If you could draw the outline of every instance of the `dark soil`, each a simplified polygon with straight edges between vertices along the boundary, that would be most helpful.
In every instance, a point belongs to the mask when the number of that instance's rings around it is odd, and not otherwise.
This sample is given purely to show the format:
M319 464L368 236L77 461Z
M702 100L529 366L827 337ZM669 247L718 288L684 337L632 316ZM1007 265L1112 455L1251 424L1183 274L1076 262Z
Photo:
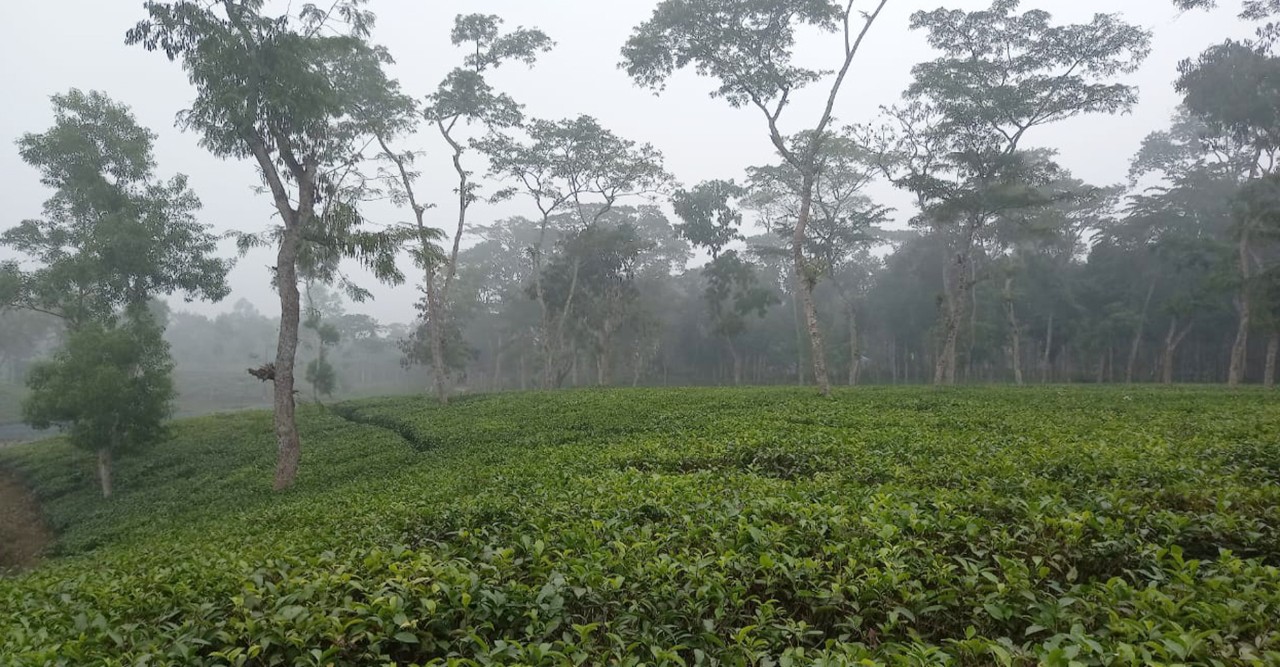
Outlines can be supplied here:
M30 567L37 563L40 557L51 544L53 537L44 522L39 505L34 496L18 477L0 468L0 571Z

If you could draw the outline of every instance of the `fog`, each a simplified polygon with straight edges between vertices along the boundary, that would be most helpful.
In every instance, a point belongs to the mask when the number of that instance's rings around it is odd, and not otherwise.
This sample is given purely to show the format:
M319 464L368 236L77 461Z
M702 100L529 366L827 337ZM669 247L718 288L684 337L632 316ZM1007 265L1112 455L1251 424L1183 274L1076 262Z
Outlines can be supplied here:
M508 64L490 75L493 86L526 105L527 116L552 119L590 114L622 137L652 144L664 153L667 169L686 185L713 178L741 178L745 166L770 163L775 157L757 110L732 108L707 94L713 85L689 71L678 74L660 97L636 87L617 66L620 48L633 28L648 16L656 1L600 2L594 0L381 2L371 5L379 17L372 40L387 47L397 60L391 71L408 93L420 97L431 91L463 55L447 39L455 14L474 12L499 14L509 26L542 27L558 44L534 69ZM251 163L218 160L198 146L198 137L174 128L174 115L188 107L194 95L181 68L161 56L124 44L123 33L144 17L140 3L123 0L59 0L55 2L8 2L0 29L0 56L9 66L0 71L0 89L5 91L0 131L0 157L0 197L6 204L7 224L38 216L49 192L40 186L36 171L21 161L12 143L24 133L42 131L52 121L48 97L73 87L100 90L131 106L141 124L157 132L156 155L160 174L187 173L205 206L200 219L220 231L259 231L271 222L274 212ZM1141 100L1130 115L1092 115L1044 128L1030 143L1059 150L1061 163L1082 180L1098 185L1124 182L1130 162L1145 135L1166 125L1180 100L1172 85L1178 62L1229 36L1248 37L1254 29L1236 18L1238 3L1230 1L1211 13L1184 14L1164 0L1119 3L1100 0L1026 1L1022 9L1049 9L1057 22L1086 22L1095 12L1118 12L1125 20L1154 32L1153 51L1139 72L1123 79L1140 87ZM932 56L922 34L908 30L909 12L938 5L969 10L987 7L986 0L953 0L949 2L892 2L868 39L835 110L843 123L873 121L879 106L894 103L909 82L911 66ZM274 255L263 249L240 259L230 278L234 294L219 304L175 302L176 307L210 314L227 311L242 297L269 314L279 308L265 280ZM427 153L419 162L425 199L439 205L427 219L443 229L453 225L453 174L444 145L434 133L422 132L412 146ZM389 288L364 279L375 299L349 308L387 322L411 322L417 293L411 288ZM893 208L897 227L914 214L911 195L879 182L869 194ZM839 51L837 36L808 34L797 51L809 62L829 62ZM799 95L786 117L794 132L819 114L820 86ZM471 214L477 224L536 211L520 198L498 205L477 205ZM378 205L367 212L376 223L405 221L405 212ZM13 258L12 249L0 248L0 258ZM228 241L223 254L235 253Z

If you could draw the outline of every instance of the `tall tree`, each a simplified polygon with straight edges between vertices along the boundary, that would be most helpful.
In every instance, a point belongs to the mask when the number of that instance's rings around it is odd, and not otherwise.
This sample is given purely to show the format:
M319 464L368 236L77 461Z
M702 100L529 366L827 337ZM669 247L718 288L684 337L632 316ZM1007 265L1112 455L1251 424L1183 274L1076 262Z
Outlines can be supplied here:
M427 99L423 110L411 104L377 128L376 135L385 157L392 163L398 182L398 196L413 210L418 237L413 256L424 272L424 327L433 368L438 399L445 404L448 399L447 379L450 367L445 357L445 338L453 324L449 318L450 292L457 270L458 258L469 209L478 199L478 187L463 159L469 145L459 134L463 126L478 124L490 131L512 128L523 122L522 106L507 95L495 91L486 79L486 73L512 61L533 65L540 54L551 49L554 43L540 30L521 27L504 34L501 30L502 19L496 15L470 14L457 16L451 34L452 43L467 50L463 65L452 70ZM417 175L412 169L415 153L396 152L391 147L394 132L412 130L419 115L436 128L451 150L451 161L457 176L457 222L448 254L436 245L437 231L426 224L424 216L430 205L420 201L414 189Z
M1235 231L1238 290L1236 301L1238 324L1228 372L1228 385L1236 386L1245 380L1249 332L1254 323L1254 285L1258 276L1265 272L1259 249L1271 235L1277 202L1275 192L1276 160L1280 153L1280 58L1271 54L1265 45L1229 41L1207 50L1196 59L1181 62L1177 89L1185 95L1184 106L1209 129L1209 136L1218 138L1232 148L1236 172L1242 180Z
M181 173L163 182L156 177L153 144L155 135L138 124L128 108L95 91L72 90L52 97L55 125L44 133L23 135L18 142L21 159L40 170L41 183L55 192L44 204L44 218L24 221L0 235L0 243L25 255L34 266L25 271L20 263L11 263L3 296L7 304L61 317L71 329L86 322L108 318L124 306L144 304L157 294L182 293L188 301L201 298L217 301L228 293L224 280L231 263L213 256L217 239L194 217L201 205Z
M732 0L663 0L647 22L636 28L623 50L623 67L638 84L660 91L675 71L692 66L702 75L717 79L721 85L711 96L724 98L734 108L750 106L760 110L767 123L772 143L784 160L801 174L800 199L791 245L794 279L804 310L815 378L823 395L831 394L822 336L813 295L813 271L805 256L806 235L812 212L814 186L819 175L819 156L833 118L835 103L865 37L888 1L872 2L872 9L861 13L861 27L854 12L855 0L834 3L828 0L761 0L744 3ZM794 91L821 81L829 82L825 105L816 123L807 129L806 140L798 144L788 140L779 123ZM798 66L793 59L797 30L806 27L843 34L843 48L835 74Z
M941 9L913 13L911 27L927 31L930 45L943 53L940 58L915 66L904 108L889 111L889 127L876 143L895 168L888 170L893 181L917 195L923 209L918 223L948 240L940 332L941 341L934 374L935 384L955 383L958 337L965 314L974 315L972 298L978 275L974 260L988 236L991 221L1013 209L1046 204L1037 189L1053 178L1053 165L1042 156L1023 151L1024 138L1031 129L1086 114L1125 112L1137 102L1137 89L1111 80L1117 75L1134 72L1149 52L1150 33L1127 24L1114 15L1100 14L1087 24L1056 26L1048 12L1033 10L1018 14L1019 0L996 0L990 9L971 12Z
M281 306L280 336L270 377L274 380L274 422L278 451L274 487L279 490L293 485L302 454L295 413L295 367L300 320L298 261L308 230L325 230L327 221L317 221L327 199L343 188L341 181L373 139L370 124L382 114L370 113L397 96L396 86L383 72L390 55L366 42L375 17L363 7L365 0L340 0L325 9L307 3L296 15L267 15L264 0L145 2L148 18L129 31L126 42L161 51L171 60L180 60L196 90L196 100L180 117L182 127L200 133L203 145L217 156L254 159L281 221L274 278ZM332 220L353 221L353 217L341 215Z
M816 158L817 174L812 187L812 209L805 249L810 289L817 287L825 278L833 286L842 304L850 342L850 360L848 375L851 383L857 377L861 353L858 349L857 293L867 286L865 271L869 264L861 254L876 241L879 226L887 220L888 209L873 202L863 193L875 176L875 169L867 152L850 133L842 131L827 138ZM804 175L788 162L779 164L748 169L748 205L759 212L766 227L784 239L793 239L803 195ZM812 136L792 140L797 144L809 141Z
M168 350L161 337L162 327L149 309L153 297L180 292L188 301L201 297L217 301L228 293L225 279L230 263L212 256L217 241L194 216L201 205L182 174L163 182L155 177L152 132L138 125L128 108L99 93L75 91L53 97L55 125L42 134L25 134L18 142L23 160L40 170L41 182L55 192L45 203L43 219L25 221L0 235L0 243L26 254L35 266L26 271L18 262L9 265L0 284L5 304L61 317L68 331L66 342L51 360L35 365L27 379L31 392L22 406L26 420L39 429L56 424L68 429L72 443L96 452L103 497L112 494L112 457L123 450L151 444L163 437L163 423L170 413L173 395Z

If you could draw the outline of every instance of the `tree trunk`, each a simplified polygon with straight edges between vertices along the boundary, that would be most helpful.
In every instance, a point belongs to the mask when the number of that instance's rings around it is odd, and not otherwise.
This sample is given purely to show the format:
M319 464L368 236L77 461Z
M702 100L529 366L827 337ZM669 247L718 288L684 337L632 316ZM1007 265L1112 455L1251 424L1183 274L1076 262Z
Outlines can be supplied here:
M1277 357L1280 356L1280 331L1274 331L1269 337L1266 356L1266 360L1264 380L1264 386L1269 389L1274 388L1277 368Z
M278 454L273 488L278 491L293 486L300 462L300 440L296 424L295 385L295 365L300 323L300 296L297 280L296 263L301 237L301 221L296 218L292 221L287 221L278 252L276 278L281 308L281 316L275 364L274 393L274 426L277 440Z
M823 396L829 397L831 393L825 358L825 349L813 295L816 277L810 276L804 254L804 245L807 225L811 214L814 179L812 175L806 175L802 187L800 207L792 240L792 252L797 292L800 294L808 335L815 382Z
M733 379L735 386L741 386L743 378L743 365L742 360L738 352L731 336L725 336L726 344L731 356L733 369Z
M892 335L890 339L890 349L891 371L892 384L896 386L899 382L897 356L896 335Z
M1149 287L1143 305L1133 340L1130 349L1126 366L1125 383L1132 383L1135 373L1142 340L1144 334L1149 306L1156 288L1156 281L1153 281Z
M793 290L792 298L793 312L796 328L797 376L799 386L806 386L806 366L803 324L801 317L799 303L799 295Z
M1021 363L1021 333L1020 324L1016 315L1012 289L1013 277L1006 277L1003 294L1005 303L1007 317L1010 328L1010 347L1012 364L1016 383L1019 387L1024 385L1023 373Z
M1249 250L1249 229L1242 230L1238 248L1239 269L1242 281L1237 301L1239 315L1237 332L1231 354L1228 376L1228 386L1235 387L1244 381L1248 347L1248 336L1251 323L1251 314L1250 280L1251 276Z
M541 337L540 344L542 355L542 370L540 384L543 389L551 389L552 379L552 369L551 316L546 297L542 276L542 253L549 221L548 215L544 214L540 227L537 246L532 249L535 296L540 308L541 318Z
M855 308L851 303L848 308L848 318L850 334L850 360L848 372L848 382L849 386L857 386L859 377L861 353L860 352L858 324Z
M1175 353L1178 347L1190 331L1192 324L1188 325L1179 332L1178 327L1178 320L1175 316L1171 321L1169 330L1166 336L1165 345L1162 357L1161 370L1163 384L1172 384L1174 380L1174 367Z
M494 354L494 375L492 385L495 392L501 391L503 387L502 372L502 357L503 337L499 332Z
M580 274L580 262L574 261L569 288L562 311L555 325L554 336L549 331L547 337L548 342L546 366L549 381L545 389L559 388L562 384L568 370L564 365L565 333L568 318L570 317ZM576 361L577 354L575 349L573 357Z
M443 311L436 285L437 276L434 269L427 269L425 287L427 303L427 325L429 341L433 364L434 383L438 400L441 405L448 405L448 376L443 347Z
M455 274L460 241L463 231L468 200L467 173L462 167L460 161L462 147L455 142L444 125L438 122L441 133L454 150L453 163L460 177L459 192L460 200L458 224L442 288L437 285L437 267L428 267L424 259L425 281L424 285L427 301L427 323L428 343L432 357L434 378L438 399L443 406L448 403L447 372L443 352L443 334L447 312L444 306L451 282ZM405 194L414 213L419 237L418 242L424 258L430 245L429 229L424 220L425 206L419 205L405 158L392 151L383 134L377 133L376 138L387 157L396 165Z
M110 498L113 492L112 483L112 458L110 448L102 447L97 450L97 472L103 499Z
M1045 348L1042 363L1042 383L1048 383L1051 373L1052 357L1051 355L1053 342L1054 324L1054 313L1051 312L1048 318L1047 325Z
M608 365L608 352L602 349L597 355L597 386L604 387L608 385L609 372Z
M969 382L974 382L974 350L976 346L976 338L978 311L978 307L976 291L977 278L976 271L976 261L968 261L969 273L968 278L965 282L969 321L967 346L966 351L966 371L964 381Z
M644 354L638 348L633 359L633 373L631 386L634 388L638 387L642 376L642 368L644 361Z
M944 341L941 352L935 364L934 385L955 385L959 320L951 314L947 314L944 321Z
M961 319L961 308L968 295L964 288L966 268L968 260L966 248L959 248L949 263L943 270L944 290L943 338L940 352L935 362L934 376L933 381L935 385L955 385L958 336Z

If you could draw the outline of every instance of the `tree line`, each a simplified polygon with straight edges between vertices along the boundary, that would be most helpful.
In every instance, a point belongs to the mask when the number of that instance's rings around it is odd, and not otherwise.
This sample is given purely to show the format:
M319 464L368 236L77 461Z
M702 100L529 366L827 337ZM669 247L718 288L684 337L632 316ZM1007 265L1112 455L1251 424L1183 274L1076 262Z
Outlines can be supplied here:
M420 293L414 324L396 340L403 363L428 369L433 394L445 404L458 386L493 391L587 385L802 383L830 395L832 384L1002 382L1260 382L1273 386L1280 338L1280 253L1275 158L1280 145L1280 60L1273 54L1275 1L1247 2L1243 18L1261 24L1256 39L1225 42L1181 63L1175 83L1184 100L1176 116L1144 141L1125 184L1083 183L1034 141L1042 128L1085 115L1128 113L1139 97L1127 80L1150 52L1151 33L1106 13L1074 25L1005 0L979 11L914 11L910 27L924 34L935 56L913 67L911 84L874 119L850 123L839 119L840 95L858 87L856 61L889 0L663 0L622 46L620 68L639 86L659 94L674 74L688 68L711 83L711 96L757 114L776 159L712 181L681 185L654 146L620 136L591 117L529 118L520 102L491 86L487 75L501 67L533 67L555 42L537 27L508 29L497 15L458 15L450 39L463 55L435 90L407 92L386 72L393 56L371 40L375 19L364 0L272 13L264 0L152 1L125 40L180 64L196 96L178 120L212 154L253 164L275 210L272 224L236 234L239 247L276 249L270 280L280 300L274 346L249 373L271 391L278 452L275 488L291 486L302 455L294 411L304 385L319 399L340 381L330 353L342 341L329 288L357 302L371 295L343 269L352 260L389 285L412 283ZM162 294L217 301L225 296L230 260L215 255L217 237L196 218L200 203L183 176L157 177L150 131L137 125L127 107L97 91L54 96L55 126L19 140L19 151L54 192L42 217L11 228L0 239L28 259L2 265L0 303L57 319L66 333L51 359L30 368L24 413L33 424L67 424L73 439L98 452L106 493L111 452L159 438L174 395L171 356L154 303ZM456 200L440 204L448 229L423 197L417 164L443 158L454 168ZM794 58L797 40L828 34L831 61L809 69ZM912 211L893 211L867 194L874 182L887 182L912 196ZM477 222L476 206L516 199L528 215ZM387 225L367 219L370 200L390 200L408 222ZM807 119L792 102L802 89L819 91L819 112ZM449 147L443 157L424 155L414 143L426 131ZM1188 11L1210 3L1175 0Z

